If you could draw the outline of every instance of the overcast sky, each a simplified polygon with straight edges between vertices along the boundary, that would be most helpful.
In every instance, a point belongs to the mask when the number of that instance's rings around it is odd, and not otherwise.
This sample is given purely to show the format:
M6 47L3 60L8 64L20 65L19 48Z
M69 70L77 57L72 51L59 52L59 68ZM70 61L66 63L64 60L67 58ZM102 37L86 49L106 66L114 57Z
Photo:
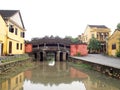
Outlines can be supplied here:
M84 32L85 29L88 24L93 25L105 25L109 28L110 28L112 32L116 29L116 25L120 22L120 0L0 0L0 9L7 9L20 10L25 27L27 31L26 32L26 40L29 40L34 37L42 37L46 35L50 36L52 36L50 35L63 37L68 36L76 37L79 35Z

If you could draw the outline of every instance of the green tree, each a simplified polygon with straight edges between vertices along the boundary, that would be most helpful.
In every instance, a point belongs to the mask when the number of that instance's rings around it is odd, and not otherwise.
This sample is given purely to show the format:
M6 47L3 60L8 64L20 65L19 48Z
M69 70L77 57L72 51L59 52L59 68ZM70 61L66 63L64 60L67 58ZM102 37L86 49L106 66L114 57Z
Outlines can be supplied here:
M79 42L79 39L77 38L72 38L72 42L75 43Z
M119 57L120 57L120 38L117 40L119 41L118 44L118 46L119 44L118 49L116 53L116 56Z
M97 39L93 37L92 39L91 37L89 44L88 43L88 48L90 53L98 53L101 48L100 43Z
M119 57L120 57L120 38L118 38L119 43L118 41L118 43L119 47L118 45L118 50L116 52L116 56ZM117 29L120 30L120 23L117 24Z
M74 38L71 36L65 36L65 38L71 40L72 43L76 43L81 41L77 38L78 37Z
M118 45L119 43L119 53L120 51L120 38L117 40L119 40Z
M117 29L120 29L120 23L117 24Z

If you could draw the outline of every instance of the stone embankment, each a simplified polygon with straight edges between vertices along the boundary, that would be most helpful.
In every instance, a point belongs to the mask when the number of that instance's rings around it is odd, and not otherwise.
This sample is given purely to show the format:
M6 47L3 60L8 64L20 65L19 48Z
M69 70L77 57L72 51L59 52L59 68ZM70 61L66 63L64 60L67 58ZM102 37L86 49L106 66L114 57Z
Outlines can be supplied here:
M120 79L120 58L115 58L106 56L99 54L89 54L88 56L84 57L69 57L69 60L68 61L75 63L79 64L77 63L82 64L80 63L90 65L92 69L100 72L110 76L116 78Z
M24 63L28 62L30 59L30 57L28 55L24 54L25 55L20 55L10 56L0 57L0 74L8 72L13 68L16 66L21 65L21 66L25 64Z

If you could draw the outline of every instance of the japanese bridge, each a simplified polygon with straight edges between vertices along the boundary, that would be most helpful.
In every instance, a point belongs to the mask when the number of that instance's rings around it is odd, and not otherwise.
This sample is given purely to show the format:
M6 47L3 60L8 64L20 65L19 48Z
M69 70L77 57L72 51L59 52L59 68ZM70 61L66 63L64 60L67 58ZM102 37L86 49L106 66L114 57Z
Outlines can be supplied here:
M71 40L67 38L61 39L63 38L55 37L45 37L41 38L36 38L32 39L31 44L32 42L32 50L33 48L32 52L34 56L35 59L41 61L49 59L52 57L53 57L55 61L62 61L67 60L69 55L70 49Z

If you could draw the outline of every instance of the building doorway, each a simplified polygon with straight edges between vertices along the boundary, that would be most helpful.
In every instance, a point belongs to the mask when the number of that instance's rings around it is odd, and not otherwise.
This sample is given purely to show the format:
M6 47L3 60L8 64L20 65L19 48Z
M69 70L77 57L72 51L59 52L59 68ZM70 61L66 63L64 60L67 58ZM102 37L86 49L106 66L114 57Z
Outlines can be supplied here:
M9 54L13 53L12 52L12 43L13 42L9 41Z
M4 55L3 54L3 43L0 43L0 56Z

